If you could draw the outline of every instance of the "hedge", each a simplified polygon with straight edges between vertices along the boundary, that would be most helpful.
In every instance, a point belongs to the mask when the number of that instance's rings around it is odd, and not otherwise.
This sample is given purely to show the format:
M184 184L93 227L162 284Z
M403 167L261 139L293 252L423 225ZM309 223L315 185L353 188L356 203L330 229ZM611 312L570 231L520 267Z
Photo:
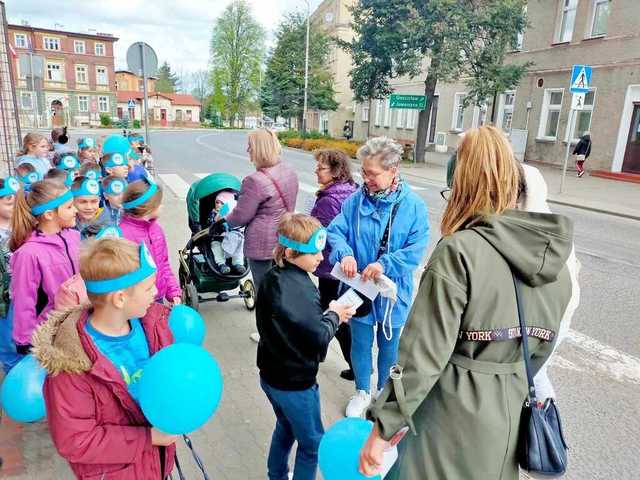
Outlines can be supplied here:
M358 149L361 145L361 143L353 141L341 140L327 138L313 139L304 139L299 137L291 138L285 138L281 138L281 143L289 147L302 149L308 151L314 151L320 149L341 149L351 157L354 158Z

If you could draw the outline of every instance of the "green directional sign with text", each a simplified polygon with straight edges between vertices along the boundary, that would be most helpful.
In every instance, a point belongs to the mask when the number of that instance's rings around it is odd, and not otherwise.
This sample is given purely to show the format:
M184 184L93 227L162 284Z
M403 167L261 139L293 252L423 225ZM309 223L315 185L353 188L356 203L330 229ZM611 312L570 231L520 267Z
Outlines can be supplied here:
M424 110L426 106L426 97L422 95L406 95L392 94L390 98L390 108L415 109L420 110Z

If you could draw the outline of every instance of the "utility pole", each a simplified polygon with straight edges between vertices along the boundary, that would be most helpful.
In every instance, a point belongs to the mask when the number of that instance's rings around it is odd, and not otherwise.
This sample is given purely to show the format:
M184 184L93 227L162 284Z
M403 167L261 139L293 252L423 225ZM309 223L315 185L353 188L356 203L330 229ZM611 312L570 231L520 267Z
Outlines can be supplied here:
M308 98L308 88L309 66L309 45L310 23L310 7L309 0L305 0L307 7L307 19L306 30L305 53L305 68L304 91L303 120L303 135L307 130L307 120Z

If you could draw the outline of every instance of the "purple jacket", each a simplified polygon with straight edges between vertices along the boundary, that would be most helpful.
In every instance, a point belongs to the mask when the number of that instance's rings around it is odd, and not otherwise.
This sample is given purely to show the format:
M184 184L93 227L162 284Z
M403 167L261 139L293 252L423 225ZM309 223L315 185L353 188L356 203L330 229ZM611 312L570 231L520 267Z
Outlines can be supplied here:
M175 297L179 297L183 294L177 280L171 269L168 257L168 249L166 237L162 228L156 220L146 220L138 219L128 215L124 215L119 225L125 238L139 244L144 242L151 253L157 267L156 286L158 291L156 300L160 300L165 299L171 302Z
M275 166L255 172L244 178L236 207L226 218L227 223L233 228L246 227L244 250L246 258L257 260L268 260L273 258L273 252L277 244L277 228L280 221L286 212L285 202L290 212L294 211L298 192L298 178L296 173L290 165L281 161ZM268 171L278 185L285 201L280 196L273 182L263 171Z
M78 272L78 264L80 240L80 233L73 229L66 229L57 234L45 235L35 230L22 246L15 251L10 260L12 274L11 285L11 296L13 307L14 326L13 331L13 340L20 345L31 345L31 337L35 328L46 320L47 315L54 305L54 298L61 284Z
M311 212L311 216L315 217L321 222L323 226L327 227L336 216L340 213L343 202L358 189L358 185L353 182L338 182L330 185L317 193L317 199ZM314 274L321 278L332 278L330 274L333 266L329 261L329 256L331 252L331 248L328 243L323 253L324 259L316 270Z

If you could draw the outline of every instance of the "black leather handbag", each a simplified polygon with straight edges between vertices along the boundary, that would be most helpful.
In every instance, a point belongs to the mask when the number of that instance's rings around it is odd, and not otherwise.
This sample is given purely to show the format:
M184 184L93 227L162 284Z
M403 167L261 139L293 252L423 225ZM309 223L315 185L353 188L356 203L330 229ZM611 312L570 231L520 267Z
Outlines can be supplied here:
M549 398L542 404L538 404L533 378L528 346L528 337L522 304L522 298L518 279L512 273L515 288L518 313L528 385L528 394L522 409L517 450L517 457L521 468L535 475L549 478L560 477L567 471L567 445L564 438L558 409L553 399Z

